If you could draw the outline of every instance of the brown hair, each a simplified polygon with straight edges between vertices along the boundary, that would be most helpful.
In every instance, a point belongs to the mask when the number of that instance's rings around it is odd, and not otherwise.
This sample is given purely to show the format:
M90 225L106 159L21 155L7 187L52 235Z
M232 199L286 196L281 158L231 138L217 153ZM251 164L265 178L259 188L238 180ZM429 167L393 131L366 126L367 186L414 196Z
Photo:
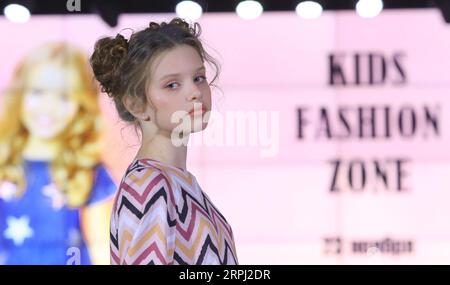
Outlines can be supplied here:
M190 25L181 18L174 18L169 23L163 22L160 24L151 21L148 27L132 34L128 42L120 33L115 38L109 37L105 37L98 40L95 44L94 51L90 59L90 62L96 78L100 83L103 92L106 92L113 99L120 118L127 122L136 122L136 119L125 107L122 100L125 96L133 96L142 102L146 102L146 98L145 93L148 82L148 73L149 67L156 57L162 52L183 44L193 47L204 61L215 67L215 75L213 79L209 84L214 87L213 82L217 79L220 72L220 67L216 60L205 51L199 37L201 33L201 26L197 23Z

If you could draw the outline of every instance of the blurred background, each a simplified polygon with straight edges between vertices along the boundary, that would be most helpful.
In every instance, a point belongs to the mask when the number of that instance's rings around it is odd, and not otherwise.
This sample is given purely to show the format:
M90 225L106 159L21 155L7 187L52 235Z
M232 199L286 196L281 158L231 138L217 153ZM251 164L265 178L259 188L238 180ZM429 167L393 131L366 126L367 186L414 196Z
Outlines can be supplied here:
M150 22L170 21L175 16L200 23L202 30L201 39L208 52L218 59L222 67L217 89L213 88L213 113L207 130L191 136L187 166L232 226L240 264L450 264L450 94L450 0L401 0L292 1L288 0L234 1L203 1L20 0L0 2L0 62L0 98L1 102L0 149L0 263L88 264L109 262L107 227L111 200L123 174L138 149L139 141L133 129L120 121L112 101L94 85L87 61L97 39L119 33L128 38L133 31L147 27Z

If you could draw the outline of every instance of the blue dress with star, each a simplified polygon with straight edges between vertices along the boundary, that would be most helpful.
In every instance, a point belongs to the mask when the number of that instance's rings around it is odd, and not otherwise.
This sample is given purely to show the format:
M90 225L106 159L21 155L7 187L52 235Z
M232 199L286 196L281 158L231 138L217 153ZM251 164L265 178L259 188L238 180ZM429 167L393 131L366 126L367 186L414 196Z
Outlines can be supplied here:
M9 199L7 187L3 189L3 198L0 194L0 264L92 264L86 243L81 230L80 209L69 208L64 203L62 197L50 179L50 164L46 161L40 161L24 160L27 188L23 196L18 199ZM85 207L89 206L112 196L116 190L115 184L103 165L99 164L95 169L95 178L91 195Z

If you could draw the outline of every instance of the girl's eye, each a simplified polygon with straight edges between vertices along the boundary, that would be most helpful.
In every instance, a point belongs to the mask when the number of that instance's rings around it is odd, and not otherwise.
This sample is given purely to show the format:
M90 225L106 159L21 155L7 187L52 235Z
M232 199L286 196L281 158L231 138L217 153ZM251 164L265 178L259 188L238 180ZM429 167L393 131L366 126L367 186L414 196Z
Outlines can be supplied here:
M60 94L60 99L63 101L69 101L70 97L69 99L69 94L66 92L64 92Z
M199 82L202 82L206 80L206 77L204 76L199 76L196 78L200 78L203 79Z
M199 76L195 78L198 79L200 78L201 79L196 81L198 82L202 82L206 80L206 77L204 76ZM173 83L172 83L166 86L166 88L173 89L175 88L171 88L175 85L173 84L179 84L175 82Z
M166 89L168 87L170 89L175 89L170 87L174 85L175 84L179 84L175 82L173 83L172 83L166 86Z
M31 91L32 94L35 95L42 95L44 92L44 90L40 88L32 88Z

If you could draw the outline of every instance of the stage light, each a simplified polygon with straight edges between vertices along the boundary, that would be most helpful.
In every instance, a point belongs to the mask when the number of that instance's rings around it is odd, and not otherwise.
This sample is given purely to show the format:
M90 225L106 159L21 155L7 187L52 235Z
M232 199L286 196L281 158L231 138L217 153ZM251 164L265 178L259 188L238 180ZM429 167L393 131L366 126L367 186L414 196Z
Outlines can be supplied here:
M27 7L17 4L10 4L5 7L3 12L4 12L5 17L12 22L17 23L23 23L27 22L30 18L31 16L30 12Z
M322 13L323 9L321 5L318 3L314 1L304 1L299 3L296 7L296 11L297 15L305 19L312 19L319 18Z
M184 19L193 21L197 20L202 16L203 10L201 6L201 5L196 2L192 1L180 1L176 6L176 12L177 16Z
M236 7L236 12L240 18L247 20L250 20L258 18L262 13L263 12L263 8L261 4L257 1L249 0L244 0L246 1L241 1Z
M381 12L383 8L383 4L382 0L359 0L356 5L356 10L359 16L363 17L364 18L372 18L376 16Z

